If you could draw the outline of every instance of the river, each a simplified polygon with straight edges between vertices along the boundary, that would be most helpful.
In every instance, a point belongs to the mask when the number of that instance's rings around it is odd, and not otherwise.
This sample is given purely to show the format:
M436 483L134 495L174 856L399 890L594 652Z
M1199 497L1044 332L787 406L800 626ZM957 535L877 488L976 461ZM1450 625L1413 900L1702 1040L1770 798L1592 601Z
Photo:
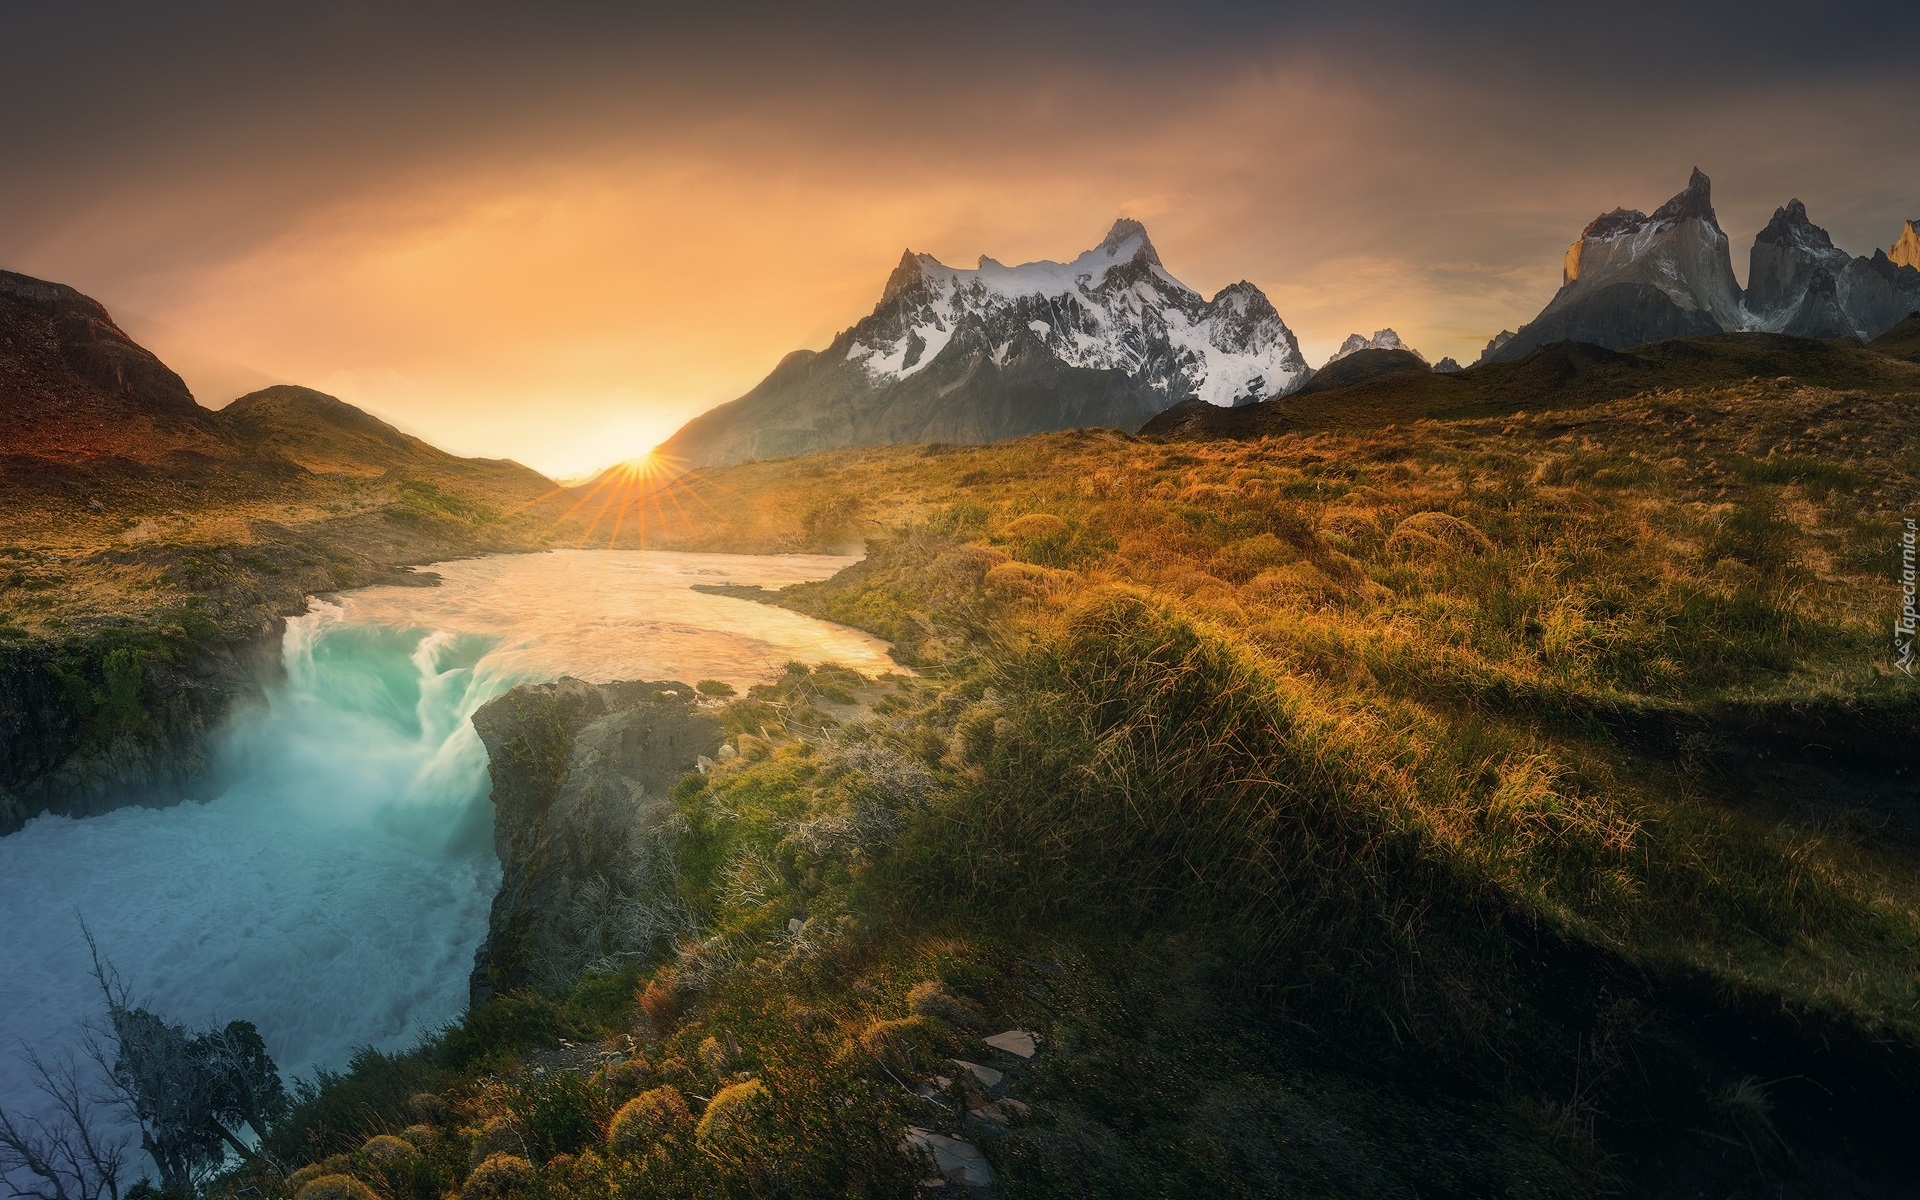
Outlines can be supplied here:
M870 675L897 669L874 637L777 608L690 590L696 582L782 585L826 577L855 560L829 556L766 557L652 552L564 551L439 563L439 588L374 587L319 601L286 625L283 676L268 684L268 703L236 715L218 750L229 784L216 799L158 809L130 808L83 820L43 815L0 844L0 1105L41 1110L17 1047L24 1043L56 1058L78 1048L82 1021L100 1009L81 936L81 917L141 1003L188 1025L251 1019L286 1075L342 1065L356 1047L402 1048L459 1016L500 869L492 853L485 752L468 721L475 708L517 684L554 678L723 680L740 689L773 678L788 661L837 662Z

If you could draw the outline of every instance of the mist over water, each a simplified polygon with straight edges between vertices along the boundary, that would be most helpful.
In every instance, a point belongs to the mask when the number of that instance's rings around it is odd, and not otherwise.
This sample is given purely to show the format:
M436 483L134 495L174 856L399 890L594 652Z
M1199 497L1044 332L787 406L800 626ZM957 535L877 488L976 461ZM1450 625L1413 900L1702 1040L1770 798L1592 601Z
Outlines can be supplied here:
M159 809L125 809L86 820L42 816L0 842L0 1105L41 1109L16 1048L24 1041L52 1057L79 1045L80 1022L100 1010L77 920L84 915L105 953L153 1011L193 1026L239 1018L255 1021L285 1075L341 1066L357 1046L404 1047L463 1012L473 952L482 938L500 869L492 854L486 754L468 719L481 704L519 683L571 675L598 681L633 678L722 679L741 687L773 677L788 660L840 662L870 675L897 669L875 638L779 609L690 591L693 582L783 584L828 576L853 559L575 551L440 564L441 588L373 588L318 602L286 627L282 677L268 687L268 704L238 715L219 751L230 783L216 799Z

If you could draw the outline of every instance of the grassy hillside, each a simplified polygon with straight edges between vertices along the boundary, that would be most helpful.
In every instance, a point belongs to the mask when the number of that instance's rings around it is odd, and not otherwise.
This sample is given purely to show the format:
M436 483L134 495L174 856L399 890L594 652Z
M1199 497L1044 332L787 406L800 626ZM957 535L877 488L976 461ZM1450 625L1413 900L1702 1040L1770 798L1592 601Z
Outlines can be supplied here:
M251 620L317 591L392 577L397 565L481 551L539 546L553 533L561 512L557 485L517 463L457 458L406 435L335 399L304 389L275 387L193 423L220 453L182 456L174 450L145 463L111 453L74 457L17 452L0 473L0 637L20 638L128 619L194 602L220 619Z
M1910 1185L1902 1115L1920 1103L1920 829L1913 808L1920 692L1891 666L1895 550L1920 469L1916 386L1903 366L1838 345L1789 343L1807 377L1763 366L1766 344L1707 341L1705 366L1683 345L1600 365L1591 391L1505 392L1479 375L1464 399L1393 401L1194 436L1049 435L995 447L844 452L681 477L610 480L575 497L603 535L681 548L812 551L866 540L869 560L833 579L765 598L885 635L921 677L873 682L804 668L721 709L736 756L681 785L677 880L702 938L637 948L624 970L585 977L570 995L507 998L413 1055L371 1056L310 1092L269 1142L303 1177L245 1176L274 1195L334 1171L387 1195L904 1195L932 1170L897 1149L907 1123L971 1141L993 1162L996 1195L1898 1195ZM1006 1028L1039 1035L1031 1060L983 1044Z

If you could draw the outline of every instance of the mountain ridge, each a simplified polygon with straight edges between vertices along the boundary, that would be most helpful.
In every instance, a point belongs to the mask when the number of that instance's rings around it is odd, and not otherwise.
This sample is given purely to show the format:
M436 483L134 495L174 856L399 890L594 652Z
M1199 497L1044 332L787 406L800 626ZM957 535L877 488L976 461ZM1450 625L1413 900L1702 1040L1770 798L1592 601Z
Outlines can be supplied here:
M1096 246L1068 262L1042 260L1009 267L984 254L975 268L954 268L927 254L904 251L872 312L838 334L824 351L788 354L754 390L691 421L659 448L662 454L696 467L806 453L825 449L920 440L979 442L1084 425L1134 428L1171 404L1192 396L1226 407L1293 391L1311 375L1295 337L1261 290L1243 279L1207 298L1170 275L1141 222L1122 217Z
M1649 215L1620 207L1589 221L1563 256L1563 286L1532 321L1489 342L1480 363L1514 361L1545 345L1570 340L1621 350L1671 338L1746 331L1869 340L1889 329L1920 302L1920 270L1878 249L1870 256L1853 256L1835 246L1826 230L1813 223L1802 200L1790 199L1757 234L1751 250L1747 288L1742 289L1733 276L1730 245L1713 209L1710 178L1694 167L1686 187ZM1895 255L1920 259L1920 236L1910 221L1894 246Z

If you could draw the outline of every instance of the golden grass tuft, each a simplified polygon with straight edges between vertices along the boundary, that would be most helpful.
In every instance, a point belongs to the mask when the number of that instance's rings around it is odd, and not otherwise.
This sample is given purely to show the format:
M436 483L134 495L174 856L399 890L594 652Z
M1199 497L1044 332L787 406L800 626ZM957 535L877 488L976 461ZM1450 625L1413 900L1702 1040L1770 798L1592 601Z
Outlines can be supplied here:
M295 1195L295 1200L380 1200L379 1194L366 1184L350 1175L336 1173L318 1175L303 1183Z
M644 1154L661 1140L681 1130L692 1119L682 1092L669 1084L645 1092L621 1106L609 1124L607 1136L608 1151L616 1157L631 1158Z
M534 1166L525 1157L506 1153L494 1153L485 1158L470 1174L460 1189L460 1200L502 1200L522 1194L529 1189L534 1180Z
M719 1091L708 1104L695 1129L695 1142L711 1154L724 1157L739 1155L750 1150L764 1138L767 1131L765 1127L770 1111L769 1098L764 1086L757 1078L731 1084Z

